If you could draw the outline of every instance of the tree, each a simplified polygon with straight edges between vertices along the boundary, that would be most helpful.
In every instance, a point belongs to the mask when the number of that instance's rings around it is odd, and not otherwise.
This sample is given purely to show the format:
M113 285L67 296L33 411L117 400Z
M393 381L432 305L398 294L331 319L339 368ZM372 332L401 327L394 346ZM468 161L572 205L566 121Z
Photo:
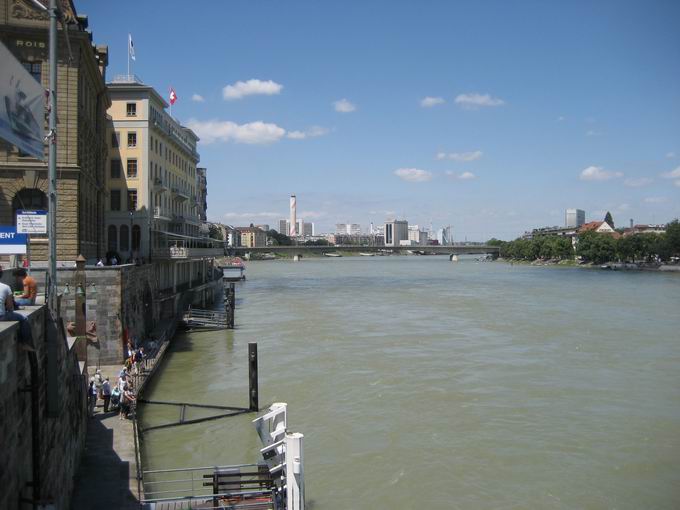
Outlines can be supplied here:
M665 236L668 250L671 256L680 256L680 222L677 218L666 225L666 231Z
M614 260L617 252L616 247L616 242L610 235L597 233L593 231L587 231L579 236L577 248L577 254L581 256L584 260L598 264Z
M272 229L267 232L268 238L272 239L272 245L277 246L288 246L293 244L291 238Z
M605 216L604 221L604 222L608 223L613 230L614 228L614 222L611 214L608 210Z

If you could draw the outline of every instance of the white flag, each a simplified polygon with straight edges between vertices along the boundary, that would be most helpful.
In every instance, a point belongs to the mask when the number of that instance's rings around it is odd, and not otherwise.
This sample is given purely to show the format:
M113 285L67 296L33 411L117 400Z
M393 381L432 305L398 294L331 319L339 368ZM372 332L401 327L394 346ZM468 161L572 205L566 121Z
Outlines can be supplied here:
M129 42L128 46L129 54L130 58L134 61L136 60L135 56L133 40L132 39L131 34L129 34L129 38L128 36Z

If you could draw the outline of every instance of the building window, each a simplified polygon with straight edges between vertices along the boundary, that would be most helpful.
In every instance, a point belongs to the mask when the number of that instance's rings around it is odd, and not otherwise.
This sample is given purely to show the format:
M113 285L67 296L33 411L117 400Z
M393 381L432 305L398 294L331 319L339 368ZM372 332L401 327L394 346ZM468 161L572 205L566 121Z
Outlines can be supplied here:
M110 178L113 179L117 179L121 178L122 168L121 161L118 159L112 159L110 163Z
M133 211L137 209L137 190L135 189L129 189L127 194L128 200L128 211Z
M119 190L111 190L110 193L110 210L113 211L120 211L121 209L121 191Z
M107 239L108 237L108 251L113 252L117 251L118 247L117 230L116 226L110 225L108 228Z
M24 67L38 83L41 83L41 62L21 62Z
M132 230L132 250L135 251L139 251L141 242L141 229L139 225L133 225Z
M127 162L127 177L130 178L136 178L137 176L137 159L128 159Z
M133 148L137 146L137 137L136 132L132 131L133 132L128 132L127 137L127 146L131 148Z
M136 104L137 103L127 103L126 108L126 115L129 117L133 117L137 115Z
M120 136L119 132L112 132L111 135L111 144L112 148L118 148L119 146L119 142Z
M120 251L123 252L129 251L129 227L126 225L121 225L120 230Z

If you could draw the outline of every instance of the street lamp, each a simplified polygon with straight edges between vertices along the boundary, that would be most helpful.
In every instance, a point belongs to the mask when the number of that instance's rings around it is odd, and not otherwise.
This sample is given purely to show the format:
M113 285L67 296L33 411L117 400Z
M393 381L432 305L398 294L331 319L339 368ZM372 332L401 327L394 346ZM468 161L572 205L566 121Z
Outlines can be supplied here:
M132 259L133 251L133 244L134 240L133 229L134 214L134 210L131 209L129 212L130 218L130 255L129 255L131 260Z

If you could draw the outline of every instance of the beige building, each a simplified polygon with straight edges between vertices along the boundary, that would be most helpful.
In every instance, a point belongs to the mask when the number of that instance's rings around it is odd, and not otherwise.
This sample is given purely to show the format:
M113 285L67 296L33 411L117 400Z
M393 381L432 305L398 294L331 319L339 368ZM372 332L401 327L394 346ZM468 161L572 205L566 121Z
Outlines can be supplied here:
M241 241L241 246L246 247L262 247L266 246L266 242L267 238L266 233L262 230L258 228L253 226L254 227L238 227L237 230L241 233L240 237Z
M107 154L105 120L106 111L110 104L105 85L105 70L108 63L108 51L106 46L94 46L86 17L78 16L71 1L62 1L62 5L69 28L69 38L73 59L69 60L68 51L60 25L58 37L57 170L57 260L71 262L81 253L91 262L105 253L103 228L104 218L104 170ZM30 1L0 0L0 40L42 86L47 89L49 83L48 46L48 19L46 13ZM48 210L47 162L25 155L14 146L0 141L0 225L15 225L17 209ZM47 262L47 235L32 235L30 244L31 262Z
M201 196L201 187L205 185L205 170L199 173L197 169L199 155L196 149L198 138L191 130L183 126L165 111L169 104L151 87L144 84L135 76L118 77L108 84L111 106L108 111L110 118L108 136L110 142L106 175L107 202L106 207L106 234L107 252L118 253L122 260L166 255L169 244L191 245L191 238L198 238L205 198Z

